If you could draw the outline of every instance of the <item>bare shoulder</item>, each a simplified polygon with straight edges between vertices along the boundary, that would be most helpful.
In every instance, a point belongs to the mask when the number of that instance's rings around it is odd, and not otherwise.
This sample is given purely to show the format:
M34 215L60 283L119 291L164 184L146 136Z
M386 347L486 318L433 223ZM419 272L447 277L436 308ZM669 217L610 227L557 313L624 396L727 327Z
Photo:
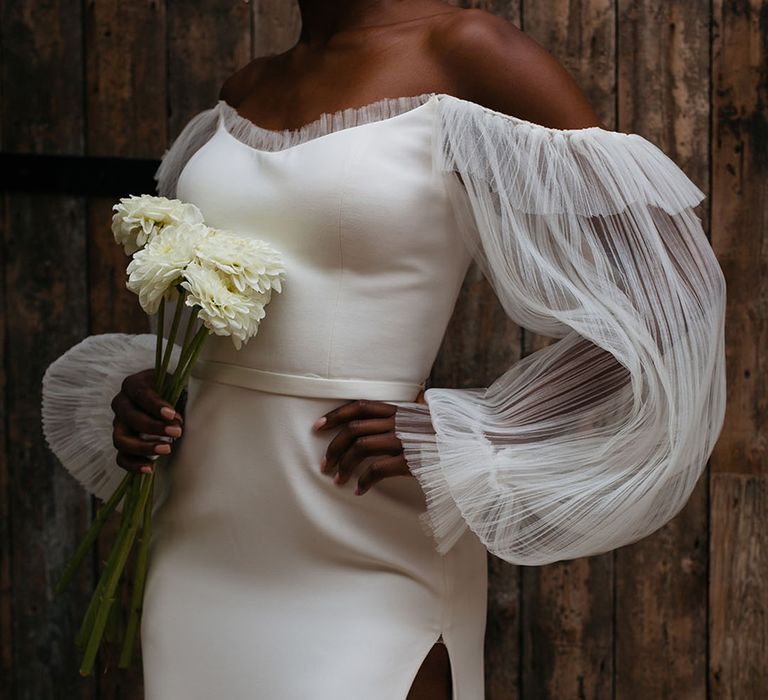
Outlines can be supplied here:
M487 11L476 9L467 9L447 16L432 32L431 45L443 69L457 87L456 95L498 111L553 128L579 128L593 126L605 127L572 75L551 53L512 23Z

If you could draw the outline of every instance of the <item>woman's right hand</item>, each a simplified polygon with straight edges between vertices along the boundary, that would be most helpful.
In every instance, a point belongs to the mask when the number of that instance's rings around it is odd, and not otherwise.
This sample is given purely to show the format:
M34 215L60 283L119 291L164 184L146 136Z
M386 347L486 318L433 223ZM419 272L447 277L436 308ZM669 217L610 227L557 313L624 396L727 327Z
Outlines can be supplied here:
M183 416L155 391L155 369L151 368L126 376L122 383L121 390L112 400L111 405L115 415L113 422L113 443L118 451L116 463L127 471L151 473L153 458L162 454L169 454L173 446L168 438L176 439L182 436ZM140 438L140 433L146 434L150 439Z

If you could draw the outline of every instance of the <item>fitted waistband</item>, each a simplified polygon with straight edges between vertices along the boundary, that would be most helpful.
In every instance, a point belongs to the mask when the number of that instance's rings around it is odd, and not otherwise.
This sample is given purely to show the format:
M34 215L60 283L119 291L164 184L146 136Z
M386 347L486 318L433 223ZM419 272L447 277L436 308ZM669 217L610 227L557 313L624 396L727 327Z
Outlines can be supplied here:
M198 359L191 369L191 376L201 379L272 393L311 397L351 399L365 399L387 401L414 401L421 390L425 388L425 382L420 383L350 378L331 378L314 375L305 375L270 371L210 360Z

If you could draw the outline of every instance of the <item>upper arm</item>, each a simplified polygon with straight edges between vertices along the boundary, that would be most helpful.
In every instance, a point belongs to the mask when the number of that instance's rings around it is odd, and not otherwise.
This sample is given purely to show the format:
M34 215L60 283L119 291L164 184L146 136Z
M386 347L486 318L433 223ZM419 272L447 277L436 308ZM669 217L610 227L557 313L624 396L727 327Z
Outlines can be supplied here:
M595 126L606 127L595 112L587 98L566 68L542 46L509 21L482 10L465 10L454 15L435 32L433 43L438 59L459 90L459 96L498 111L549 127L565 129Z

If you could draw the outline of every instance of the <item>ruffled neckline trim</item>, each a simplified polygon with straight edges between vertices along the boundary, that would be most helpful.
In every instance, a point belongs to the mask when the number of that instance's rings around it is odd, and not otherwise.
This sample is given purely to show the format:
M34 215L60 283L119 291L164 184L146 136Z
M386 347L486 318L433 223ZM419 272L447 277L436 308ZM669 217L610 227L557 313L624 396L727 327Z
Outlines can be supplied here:
M424 105L438 95L433 92L409 96L386 97L367 104L323 113L315 119L299 127L283 129L272 129L261 126L239 113L238 109L220 98L216 105L221 122L228 133L237 140L256 150L267 151L281 151L336 132L371 123L387 121Z

